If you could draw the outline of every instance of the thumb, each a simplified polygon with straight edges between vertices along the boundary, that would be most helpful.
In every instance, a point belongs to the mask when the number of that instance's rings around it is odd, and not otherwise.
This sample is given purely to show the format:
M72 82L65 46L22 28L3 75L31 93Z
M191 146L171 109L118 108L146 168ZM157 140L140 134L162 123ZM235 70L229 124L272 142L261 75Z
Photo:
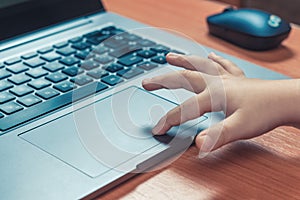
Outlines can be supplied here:
M207 129L203 131L197 136L195 141L197 146L200 150L199 155L199 157L205 157L208 153L221 147L222 146L238 139L239 138L235 136L241 135L239 133L241 127L239 123L240 120L238 119L237 114L234 114L229 117L218 123Z

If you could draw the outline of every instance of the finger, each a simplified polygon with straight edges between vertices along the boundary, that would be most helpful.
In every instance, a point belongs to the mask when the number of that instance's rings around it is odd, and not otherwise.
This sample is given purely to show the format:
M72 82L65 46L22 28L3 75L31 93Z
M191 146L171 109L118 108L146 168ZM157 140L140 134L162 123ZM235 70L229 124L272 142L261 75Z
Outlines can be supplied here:
M212 53L209 54L208 58L219 64L221 66L228 72L234 75L243 76L244 76L244 72L236 65L232 62L220 56L219 56L212 52Z
M198 56L188 55L184 55L172 53L169 53L166 57L167 60L169 64L187 69L197 71L211 75L218 75L223 73L226 72L220 65L214 62L212 62L212 60L206 58L202 58Z
M203 157L206 154L223 146L224 145L236 140L240 139L244 139L245 137L240 133L242 124L238 114L234 112L234 114L230 116L222 121L203 131L197 136L195 141L197 146L200 150L199 156Z
M211 111L210 98L209 94L206 90L200 94L193 97L185 101L185 102L171 110L164 116L160 119L156 126L152 129L153 134L157 135L161 135L166 133L171 127L176 126L185 122L196 118L203 115L205 113Z
M154 77L150 79L147 79L143 80L142 84L145 89L151 91L160 89L165 88L170 89L174 89L183 88L192 92L199 93L205 89L206 85L206 84L205 80L209 78L206 74L201 73L188 70L181 70L183 71L178 71L169 73L164 75Z

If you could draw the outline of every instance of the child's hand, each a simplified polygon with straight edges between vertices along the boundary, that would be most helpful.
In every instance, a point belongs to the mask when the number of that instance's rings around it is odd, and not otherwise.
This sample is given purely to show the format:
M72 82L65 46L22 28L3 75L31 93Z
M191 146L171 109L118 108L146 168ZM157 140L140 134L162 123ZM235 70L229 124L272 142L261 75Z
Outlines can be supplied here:
M163 88L173 89L182 88L193 91L196 95L170 111L163 117L153 129L153 134L164 134L172 127L198 117L207 112L223 111L227 117L223 121L201 132L196 139L196 143L202 152L208 152L230 142L241 139L246 139L258 136L279 126L284 125L291 125L298 126L300 119L300 89L298 80L279 80L271 81L246 78L243 72L233 63L213 53L209 55L209 59L192 56L179 55L170 53L167 57L168 62L173 65L185 68L184 70L144 80L143 83L144 88L148 90L155 90Z

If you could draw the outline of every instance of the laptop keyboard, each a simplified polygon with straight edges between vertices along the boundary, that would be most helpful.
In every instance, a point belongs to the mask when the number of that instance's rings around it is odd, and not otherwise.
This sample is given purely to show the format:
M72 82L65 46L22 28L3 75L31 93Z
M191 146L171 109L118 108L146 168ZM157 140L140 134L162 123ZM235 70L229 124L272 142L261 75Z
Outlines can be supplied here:
M87 96L103 91L163 65L166 63L165 55L171 51L181 53L167 47L112 26L99 30L91 32L80 37L73 38L67 41L58 43L31 53L28 53L19 57L7 60L0 64L0 131L4 132L18 125L63 107Z

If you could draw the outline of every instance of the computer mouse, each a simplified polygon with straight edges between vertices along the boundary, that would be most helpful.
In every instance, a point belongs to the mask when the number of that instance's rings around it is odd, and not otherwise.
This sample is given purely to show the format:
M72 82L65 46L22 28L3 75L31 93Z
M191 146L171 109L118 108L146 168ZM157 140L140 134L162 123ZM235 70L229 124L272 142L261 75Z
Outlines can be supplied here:
M242 8L240 9L228 8L221 13L209 16L207 20L209 31L212 35L219 37L225 40L244 48L252 50L267 50L272 49L278 47L283 40L287 38L291 30L291 27L289 23L278 16L272 14L261 10L256 9L252 9Z

